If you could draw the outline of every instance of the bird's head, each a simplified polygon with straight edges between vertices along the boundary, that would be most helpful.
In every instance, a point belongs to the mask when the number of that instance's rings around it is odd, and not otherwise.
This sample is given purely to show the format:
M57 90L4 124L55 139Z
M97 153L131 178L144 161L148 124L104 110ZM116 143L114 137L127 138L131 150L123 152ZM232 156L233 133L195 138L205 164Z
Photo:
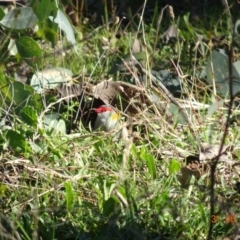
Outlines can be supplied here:
M101 105L101 106L97 108L93 108L93 110L97 115L96 122L95 120L94 126L94 130L99 129L103 130L104 131L109 131L113 129L116 125L118 122L120 118L120 116L119 112L109 105Z

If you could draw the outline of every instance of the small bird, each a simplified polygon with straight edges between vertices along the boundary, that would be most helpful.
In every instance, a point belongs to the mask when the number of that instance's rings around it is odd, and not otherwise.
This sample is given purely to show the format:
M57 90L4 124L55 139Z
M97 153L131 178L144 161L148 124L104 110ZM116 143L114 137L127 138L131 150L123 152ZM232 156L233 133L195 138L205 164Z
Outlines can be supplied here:
M120 118L120 116L119 112L115 110L112 106L108 105L101 105L101 106L97 108L93 108L93 109L97 115L94 125L93 129L95 130L99 129L107 132L112 130L117 124Z

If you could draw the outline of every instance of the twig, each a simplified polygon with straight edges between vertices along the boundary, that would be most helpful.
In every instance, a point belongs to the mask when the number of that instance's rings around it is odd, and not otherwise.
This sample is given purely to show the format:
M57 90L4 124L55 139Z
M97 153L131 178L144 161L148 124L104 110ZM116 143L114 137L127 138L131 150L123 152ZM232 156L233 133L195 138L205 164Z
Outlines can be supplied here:
M228 59L229 79L229 89L230 99L227 117L226 120L225 129L221 143L218 154L216 158L211 167L210 176L211 183L210 188L210 214L209 218L210 218L209 228L208 235L207 239L210 240L212 239L213 226L214 222L212 220L212 216L214 216L215 210L215 193L214 189L215 183L215 173L223 148L228 132L228 131L230 120L233 104L235 96L233 94L233 90L232 86L233 82L232 69L233 46L233 41L235 33L234 32L234 26L230 26L232 27L232 36L233 36L231 41L228 55L229 59ZM236 22L235 19L233 19L233 22ZM237 1L235 1L236 5Z

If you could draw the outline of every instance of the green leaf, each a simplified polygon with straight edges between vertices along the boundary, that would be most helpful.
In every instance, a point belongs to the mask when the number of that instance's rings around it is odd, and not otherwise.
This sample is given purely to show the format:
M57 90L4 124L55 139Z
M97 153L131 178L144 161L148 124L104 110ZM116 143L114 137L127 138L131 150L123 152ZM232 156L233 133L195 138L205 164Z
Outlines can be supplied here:
M2 8L0 8L0 20L2 20L5 15L5 14Z
M111 196L108 200L104 201L103 206L103 214L108 217L109 216L114 213L115 208L116 204L116 202Z
M16 46L19 53L22 58L30 65L34 67L38 64L40 63L40 59L42 51L37 42L32 39L32 38L25 36L16 40Z
M138 154L136 146L133 144L132 145L131 150L131 154L136 157L138 156Z
M65 181L66 197L66 207L68 212L69 212L73 209L74 199L74 195L73 190L71 184L72 183L66 182Z
M33 8L27 7L21 8L15 8L9 11L3 18L0 22L3 26L7 28L19 30L33 27L36 24L37 18L32 9Z
M17 132L13 130L8 130L7 135L6 133L6 137L9 141L9 145L13 148L12 149L18 152L20 152L20 151L24 153L28 152L31 153L31 149L28 144L25 138L25 135L20 134Z
M0 105L2 106L6 99L8 103L12 101L12 94L10 90L10 85L11 83L8 78L7 80L6 78L3 71L2 67L0 67L0 92L4 98L4 100L1 96L0 101Z
M156 170L155 160L153 156L144 149L142 149L140 154L140 158L146 161L147 163L148 170L153 179L156 179L157 175Z
M59 9L58 8L57 16L54 18L50 16L50 19L56 23L57 23L59 28L65 33L68 41L72 44L75 51L77 53L76 41L73 29L71 24L68 19L63 12Z
M41 95L37 94L34 94L34 91L32 87L28 85L18 81L10 81L9 79L5 79L1 72L1 67L0 70L0 94L5 97L4 98L0 98L0 106L3 102L5 107L7 103L7 105L11 105L13 108L14 106L16 111L17 109L17 113L27 104L33 107L36 111L41 112L43 108L43 105Z
M34 93L34 91L32 87L26 84L21 83L21 82L16 81L9 85L9 91L12 95L12 100L14 104L18 107L23 107L31 97ZM11 103L12 105L12 102Z
M29 106L26 106L20 110L20 116L21 116L23 121L32 126L37 126L38 120L37 112L36 111L33 107Z
M42 111L43 109L43 103L41 95L37 94L35 94L33 88L30 86L21 82L16 81L12 82L8 81L4 78L3 80L1 77L1 69L0 71L0 94L5 97L4 98L0 98L0 107L1 105L4 107L11 105L12 108L15 108L16 113L18 114L22 107L23 107L27 104L35 109L38 113Z
M188 123L187 118L188 120L187 112L186 114L185 110L180 110L179 107L172 103L170 104L169 105L167 109L168 113L172 115L174 122L182 124L184 124ZM189 111L191 111L190 109Z
M189 21L189 18L190 14L188 13L189 14L185 14L183 17L183 19L187 28L189 33L190 33L191 36L188 37L195 37L195 35L196 35L194 30L192 26Z
M57 43L59 37L58 30L58 24L53 22L52 22L49 18L45 20L44 23L39 22L38 25L38 31L36 32L37 36L42 37L51 42L52 43L52 47L56 47L55 46Z
M222 53L215 51L213 51L211 55L208 59L206 68L207 78L208 82L211 84L215 83L217 93L220 94L225 97L229 95L229 63L228 56ZM240 82L239 80L240 76L239 71L235 68L238 67L238 63L234 64L236 65L231 64L233 80L232 85L233 95L240 92Z
M43 91L46 89L56 89L59 85L65 83L66 85L70 81L73 74L70 70L64 68L58 67L54 67L56 68L48 68L41 71L36 72L32 77L30 81L30 85L39 93L45 92Z
M34 12L36 15L39 21L42 22L46 20L50 15L54 17L56 17L58 8L57 9L56 1L54 0L31 0L30 3Z
M214 100L213 104L210 105L207 111L207 113L206 117L210 117L222 107L223 107L225 102L223 98L223 100L216 100L215 96L214 99Z
M61 135L66 134L66 124L64 120L61 119L60 120L58 116L55 120L56 115L58 115L59 114L49 113L51 114L46 114L44 117L44 127L47 132L51 132L52 135Z
M58 34L54 29L48 28L44 28L44 35L45 39L46 39L51 42L53 47L55 46L58 40Z
M176 172L179 172L181 168L181 165L177 160L173 159L170 161L169 170L169 174L172 174Z
M33 107L38 113L42 112L44 108L43 109L43 105L42 96L41 95L36 93L34 93L30 94L30 97L27 103L28 105ZM31 92L32 88L30 86L31 90L29 88L30 93ZM45 96L47 100L47 95L45 95ZM27 90L28 90L28 88L24 88Z

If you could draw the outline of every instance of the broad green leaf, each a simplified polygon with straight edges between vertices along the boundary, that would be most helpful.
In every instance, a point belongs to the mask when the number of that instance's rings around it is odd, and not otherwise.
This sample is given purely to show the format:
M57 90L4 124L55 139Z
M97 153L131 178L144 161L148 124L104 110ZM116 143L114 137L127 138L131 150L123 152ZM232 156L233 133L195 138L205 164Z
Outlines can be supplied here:
M29 106L26 106L20 110L20 115L23 121L30 125L31 126L37 126L38 120L37 112L36 111L33 107Z
M5 14L2 8L0 6L0 22L2 20L5 15Z
M3 18L0 22L0 24L7 28L9 28L19 30L29 28L31 28L36 24L37 18L33 11L31 7L22 7L20 8L15 8L9 11Z
M65 182L65 183L66 195L65 200L66 198L66 207L68 212L69 212L73 209L74 201L74 194L71 183L69 182Z
M57 14L56 18L55 18L51 16L50 17L51 20L58 24L58 26L66 35L67 39L73 46L76 53L78 52L76 46L76 41L73 29L71 24L68 19L60 9L59 8Z
M156 179L157 175L156 170L155 160L153 156L144 149L142 149L140 154L140 158L146 161L147 163L148 170L153 179Z
M217 100L212 104L210 105L207 111L207 113L206 117L211 117L214 113L218 111L219 109L220 108L224 106L224 101L225 103L224 99L222 100Z
M44 23L39 22L38 25L38 29L36 33L38 37L44 38L49 41L51 42L53 48L55 47L58 41L59 36L58 32L59 32L58 28L58 24L53 22L48 18L44 21Z
M42 37L43 35L44 37L44 33L46 30L49 31L51 30L52 31L58 36L58 24L52 21L48 18L43 22L45 23L38 22L38 29L36 33L37 33L37 35Z
M58 67L54 68L48 68L41 71L36 72L32 77L30 83L31 86L39 93L45 92L44 91L44 90L49 89L55 89L57 88L59 84L65 83L69 83L71 81L73 73L69 70L64 68Z
M17 51L15 40L12 39L11 38L8 46L9 54L14 56L18 53L18 49Z
M51 43L54 48L57 43L58 39L58 35L57 31L54 30L54 29L47 27L45 27L43 33L45 34L42 36L46 37L44 38L51 42Z
M158 71L152 70L151 69L151 74L157 79L152 81L159 86L163 84L172 94L176 97L180 95L182 91L181 81L177 75L170 71L166 69ZM155 94L154 93L151 97L152 101L155 102L159 101L159 97ZM147 82L147 77L144 73L142 81L146 84Z
M236 69L239 75L240 75L240 60L239 60L235 62L234 61L233 65Z
M46 114L44 117L44 129L45 127L46 131L49 131L55 134L62 134L60 133L66 134L66 124L64 120L60 119L59 118L58 114L54 113L50 114Z
M48 126L50 125L52 121L58 121L60 119L61 115L57 113L48 113L50 114L45 114L44 117L43 121L44 119L44 125Z
M211 84L215 83L217 93L223 95L224 97L229 95L229 63L228 56L222 53L215 51L213 51L211 55L208 59L206 68L207 78L208 82ZM240 77L239 72L233 64L231 64L233 80L232 84L233 94L239 93L240 89ZM238 63L235 65L238 66Z
M31 97L34 93L34 91L32 87L26 84L21 83L21 82L16 81L11 84L10 83L10 88L9 90L12 95L12 100L14 104L18 107L22 107L26 105L27 102Z
M40 112L42 110L43 106L41 95L35 94L34 93L34 89L30 86L21 82L17 81L7 81L1 74L1 70L0 73L0 94L5 97L0 97L0 103L1 105L1 100L4 105L4 106L12 104L10 105L16 109L14 110L19 110L27 104L33 107L36 111Z
M10 105L16 109L18 111L27 104L35 109L38 113L42 111L43 107L43 103L41 95L35 93L33 88L29 85L18 81L14 81L7 78L5 76L3 72L1 66L0 68L0 105L4 108ZM59 125L59 129L61 129L64 131L61 127L63 125Z
M170 175L174 173L179 172L181 168L181 165L177 160L173 159L170 161L169 169L169 173Z
M48 154L48 149L49 151L48 146L46 142L44 146L44 143L40 142L41 143L31 142L29 143L33 152L33 153L40 154Z
M188 117L187 114L184 110L180 110L176 105L171 103L167 109L168 113L172 115L173 117L174 122L182 124L186 124L187 122Z
M29 93L30 95L30 99L29 97L27 103L30 107L31 106L39 113L43 111L43 106L44 108L42 96L41 95L34 92L32 88L31 86L27 85L28 86L24 88L30 92L31 92L33 91L32 95L31 93ZM46 100L48 96L46 94Z
M234 43L238 46L239 49L240 45L240 20L237 20L235 24L234 30L235 34L233 35L234 37L234 41L233 39Z
M116 204L116 201L112 198L114 197L110 197L110 198L105 201L104 200L103 207L103 213L105 216L109 216L114 213L115 208Z
M57 9L56 1L54 0L31 0L30 3L35 14L40 22L42 22L46 20L50 15L54 17L57 15Z
M18 152L27 153L27 152L31 153L31 148L29 146L27 141L26 140L26 136L17 132L13 130L8 130L7 134L6 135L7 140L8 138L9 144L13 150Z
M35 64L39 64L42 51L37 42L32 39L32 38L25 36L16 40L16 46L19 53L22 58L30 65L34 67L37 65Z

